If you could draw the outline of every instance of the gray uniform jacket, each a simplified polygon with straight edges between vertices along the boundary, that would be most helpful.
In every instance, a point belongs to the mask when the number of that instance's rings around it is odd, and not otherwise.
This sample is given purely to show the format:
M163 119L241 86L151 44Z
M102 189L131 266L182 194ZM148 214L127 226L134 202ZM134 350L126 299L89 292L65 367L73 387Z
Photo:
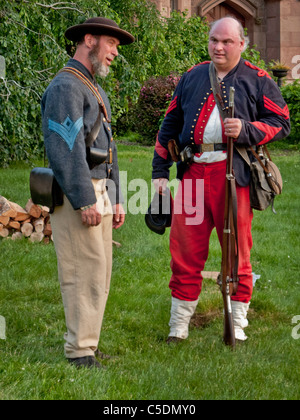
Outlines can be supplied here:
M100 130L93 147L107 150L112 149L113 157L113 164L103 163L90 170L86 158L86 148L85 139L93 127L99 114L99 106L95 96L88 87L73 74L62 72L54 78L45 91L41 101L42 121L45 146L49 163L60 186L74 209L93 204L97 201L91 178L113 180L109 184L115 186L115 194L109 194L112 204L118 204L121 200L119 189L119 171L116 146L112 136L111 126L102 114L102 122ZM108 98L103 90L97 83L85 66L75 59L70 59L67 65L81 71L98 89L106 107L109 119L111 118L111 110Z

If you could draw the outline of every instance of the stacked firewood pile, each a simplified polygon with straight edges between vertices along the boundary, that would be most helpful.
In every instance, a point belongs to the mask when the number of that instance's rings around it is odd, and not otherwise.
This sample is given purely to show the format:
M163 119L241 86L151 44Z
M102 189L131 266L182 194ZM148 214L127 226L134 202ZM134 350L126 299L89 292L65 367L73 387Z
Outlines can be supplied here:
M0 195L0 237L5 238L10 238L14 240L23 238L24 236L33 242L40 242L49 243L52 238L52 232L50 222L49 208L37 205L34 204L31 199L29 199L24 209L16 203L12 202Z

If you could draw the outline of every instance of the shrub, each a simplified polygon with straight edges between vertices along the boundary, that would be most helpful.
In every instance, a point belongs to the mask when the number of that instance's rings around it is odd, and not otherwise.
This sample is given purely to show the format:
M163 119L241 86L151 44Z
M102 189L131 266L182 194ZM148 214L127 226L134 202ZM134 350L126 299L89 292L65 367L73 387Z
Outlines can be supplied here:
M290 135L286 138L285 142L289 144L293 144L294 145L299 144L300 120L300 106L299 108L300 100L300 80L295 80L293 84L288 84L281 88L282 94L285 100L288 105L290 113L291 127L291 131Z
M141 143L151 145L155 144L156 136L159 129L161 118L172 97L175 88L179 80L179 76L174 75L170 75L166 77L151 77L144 85L141 89L139 98L137 104L134 106L132 118L132 129L140 134L141 138Z

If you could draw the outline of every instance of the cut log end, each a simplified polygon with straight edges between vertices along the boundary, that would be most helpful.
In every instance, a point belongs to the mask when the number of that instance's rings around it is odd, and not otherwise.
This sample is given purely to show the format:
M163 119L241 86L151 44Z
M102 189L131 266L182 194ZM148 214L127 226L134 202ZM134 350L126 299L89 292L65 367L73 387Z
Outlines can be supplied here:
M9 200L2 196L0 196L0 238L7 238L15 240L20 239L24 237L29 239L32 242L42 242L47 244L53 241L50 220L49 208L34 204L31 199L29 199L24 209L18 204Z

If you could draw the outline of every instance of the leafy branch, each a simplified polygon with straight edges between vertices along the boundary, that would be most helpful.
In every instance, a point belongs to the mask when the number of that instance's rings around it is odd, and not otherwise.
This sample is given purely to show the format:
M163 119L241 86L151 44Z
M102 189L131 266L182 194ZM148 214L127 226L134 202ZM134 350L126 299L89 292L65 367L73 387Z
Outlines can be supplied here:
M35 3L36 6L38 6L54 10L70 10L75 11L81 14L85 14L85 12L77 8L75 3L63 2L59 2L48 5L40 3ZM24 3L28 3L33 4L27 0L23 0Z

